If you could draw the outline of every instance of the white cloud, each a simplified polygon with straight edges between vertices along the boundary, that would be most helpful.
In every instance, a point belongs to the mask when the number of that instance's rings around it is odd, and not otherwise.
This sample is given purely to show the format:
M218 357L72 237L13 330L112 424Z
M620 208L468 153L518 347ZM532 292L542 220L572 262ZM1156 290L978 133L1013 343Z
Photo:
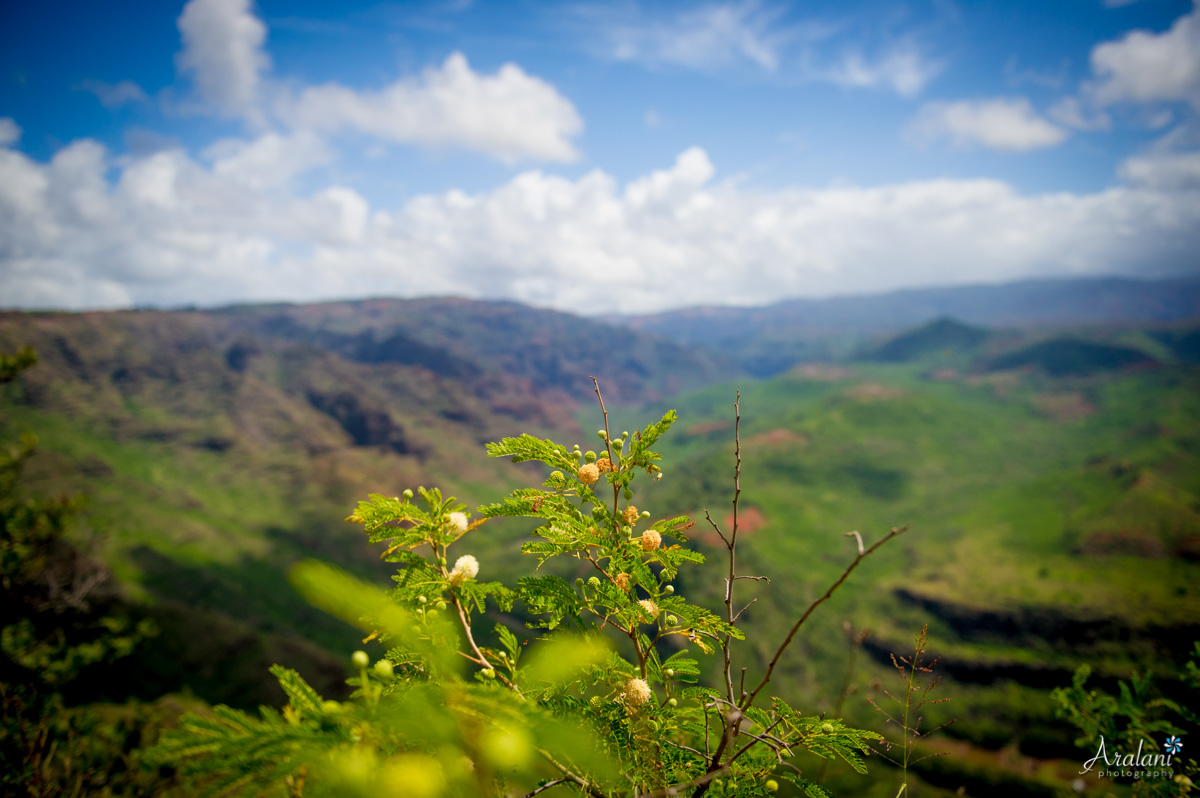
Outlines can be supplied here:
M910 36L878 48L878 52L865 56L861 48L845 50L833 59L821 50L848 27L844 21L830 22L813 19L798 22L786 19L790 10L784 5L745 0L741 2L714 3L668 15L653 15L633 6L574 7L587 21L587 35L594 36L597 26L607 47L603 54L620 61L631 61L651 66L674 65L705 72L748 66L790 81L827 82L850 88L885 88L907 97L916 95L942 68L924 56Z
M781 53L790 36L774 28L781 11L762 7L754 1L728 4L716 4L684 11L670 20L659 21L639 20L610 26L607 32L613 57L619 60L675 64L695 69L706 70L742 63L749 63L768 71L773 71L778 67Z
M1160 190L1200 190L1200 152L1181 152L1164 151L1148 153L1127 159L1121 166L1120 172L1123 179L1134 184Z
M551 85L528 74L515 64L504 64L495 75L482 75L472 70L462 53L453 53L440 68L427 69L418 79L401 79L378 91L360 91L334 83L304 89L297 97L281 100L277 109L278 116L296 129L326 132L354 130L388 141L478 150L509 163L528 158L551 161L571 161L578 157L570 139L580 133L583 124L574 106Z
M1098 45L1091 51L1091 66L1099 82L1092 88L1096 100L1102 104L1122 102L1186 101L1200 107L1200 5L1181 17L1166 31L1160 34L1142 30L1131 31L1119 40Z
M1105 112L1087 109L1078 97L1068 96L1062 98L1048 110L1049 115L1063 125L1079 130L1090 131L1111 129L1111 119Z
M114 162L94 141L74 142L45 164L0 147L0 296L6 306L104 307L144 303L171 304L447 293L518 300L579 312L644 311L698 303L766 303L793 296L885 290L907 286L1090 274L1165 274L1193 267L1200 244L1200 166L1192 155L1130 160L1123 170L1127 183L1098 193L1023 196L1005 182L990 180L929 180L881 186L761 191L718 180L706 153L697 147L682 153L673 165L622 185L599 169L572 180L538 171L525 172L490 191L471 195L458 191L422 196L394 209L374 208L352 188L334 185L303 197L280 189L283 179L248 182L222 163L293 145L265 138L235 145L208 166L175 149Z
M319 137L307 132L301 132L289 137L274 133L265 134L252 141L236 139L222 139L204 150L204 156L212 162L212 170L215 175L243 183L252 188L262 190L288 187L293 178L317 166L325 165L333 160L333 153Z
M11 117L0 117L0 147L6 147L16 143L20 138L22 130Z
M846 54L836 67L828 71L827 78L838 85L857 88L890 88L906 98L914 96L941 71L940 65L925 60L914 46L906 46L893 49L872 62L858 53Z
M266 26L252 13L249 0L189 0L178 20L184 47L176 58L178 70L192 77L198 97L206 106L224 115L261 121L260 90L263 74L270 68L270 61L263 49L267 31Z
M957 145L964 146L978 144L991 149L1009 151L1026 151L1057 145L1067 138L1067 132L1037 115L1026 98L1010 98L944 103L938 102L924 104L908 128L908 135L919 140L947 138Z
M123 80L114 84L96 80L86 80L79 84L81 88L95 95L104 107L113 110L128 104L142 104L150 101L144 90L137 84L129 80Z

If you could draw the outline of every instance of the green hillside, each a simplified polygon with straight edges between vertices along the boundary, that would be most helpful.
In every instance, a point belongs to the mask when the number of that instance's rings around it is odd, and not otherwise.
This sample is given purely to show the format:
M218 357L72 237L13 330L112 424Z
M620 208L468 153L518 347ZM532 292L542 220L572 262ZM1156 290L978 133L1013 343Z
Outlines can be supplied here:
M40 437L22 488L34 495L85 494L94 547L137 606L150 606L163 632L132 676L144 698L188 686L204 698L248 705L264 700L265 661L288 661L329 691L342 680L340 661L361 636L301 601L285 580L291 564L315 555L384 585L390 573L344 516L365 494L435 484L471 503L541 479L538 470L485 458L482 443L525 431L588 447L599 420L588 376L601 378L615 429L634 429L676 407L681 421L662 442L665 478L634 500L655 517L687 512L700 521L694 544L715 554L702 510L726 525L732 488L734 395L741 389L743 569L772 579L738 586L747 601L759 597L744 615L756 657L763 662L797 610L817 596L853 556L852 529L874 541L895 525L912 529L868 562L817 616L784 662L783 694L809 708L832 710L842 685L849 650L843 624L870 629L842 712L861 727L878 727L881 719L864 700L894 678L888 663L927 622L951 703L934 707L930 718L963 716L943 737L956 755L931 761L930 782L979 794L1059 794L1079 765L1070 729L1055 719L1047 694L1086 662L1106 686L1136 670L1175 673L1200 631L1200 369L1187 363L1194 330L1102 328L1045 335L988 331L941 322L876 345L884 360L801 366L768 380L741 379L716 356L586 320L499 303L382 300L312 306L263 306L207 312L0 315L0 352L32 343L42 362L3 389L0 434L7 442L28 429ZM516 543L528 529L497 524L480 538L479 558L499 577L525 571ZM677 584L681 593L715 608L722 598L718 564L704 578ZM867 787L834 770L838 794L866 794ZM173 682L154 669L173 656L182 667Z
M813 624L787 667L798 696L830 708L839 691L847 650L842 622L872 629L865 648L871 659L854 678L862 695L877 678L888 684L890 653L901 653L926 622L953 702L940 709L961 719L948 733L970 744L998 780L1000 771L1055 771L1064 784L1075 761L1047 762L1071 754L1074 732L1053 719L1048 689L1068 682L1075 667L1087 663L1109 684L1138 670L1165 675L1177 670L1200 635L1200 375L1193 366L1065 379L1013 372L930 378L918 366L860 365L803 369L762 383L741 386L743 563L774 580L749 614L750 639L778 639L792 614L820 591L853 555L849 529L876 540L892 526L911 524L910 532L876 557ZM676 462L651 506L708 510L727 522L732 492L734 384L691 395L678 403L683 428L663 454ZM858 723L869 723L872 710L858 697L845 709ZM687 585L717 603L720 585Z

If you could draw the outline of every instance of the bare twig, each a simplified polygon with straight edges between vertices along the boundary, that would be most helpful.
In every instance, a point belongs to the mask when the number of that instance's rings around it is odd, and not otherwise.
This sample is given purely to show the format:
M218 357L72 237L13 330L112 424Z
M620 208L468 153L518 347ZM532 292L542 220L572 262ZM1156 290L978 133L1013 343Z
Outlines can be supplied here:
M546 783L538 787L532 791L526 794L522 798L530 798L544 791L565 783L572 783L570 779L565 778L561 778Z
M740 706L744 709L751 705L759 693L770 680L777 665L783 654L790 645L801 627L807 620L818 606L828 600L865 558L876 551L883 545L907 530L907 526L894 528L885 536L870 547L862 551L858 555L847 567L838 579L818 599L814 600L793 626L788 635L780 645L768 665L766 672L758 685L741 701Z

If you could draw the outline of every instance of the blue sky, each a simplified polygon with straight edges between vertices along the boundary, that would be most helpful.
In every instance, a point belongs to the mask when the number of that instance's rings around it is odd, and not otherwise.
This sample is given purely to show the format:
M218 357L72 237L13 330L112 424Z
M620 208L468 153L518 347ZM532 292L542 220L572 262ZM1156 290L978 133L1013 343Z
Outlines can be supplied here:
M90 308L445 294L512 299L581 313L651 311L692 304L761 304L788 297L874 292L893 288L1101 274L1160 276L1200 271L1200 9L1192 2L865 2L567 3L521 2L343 3L217 0L98 3L12 1L0 10L0 307Z

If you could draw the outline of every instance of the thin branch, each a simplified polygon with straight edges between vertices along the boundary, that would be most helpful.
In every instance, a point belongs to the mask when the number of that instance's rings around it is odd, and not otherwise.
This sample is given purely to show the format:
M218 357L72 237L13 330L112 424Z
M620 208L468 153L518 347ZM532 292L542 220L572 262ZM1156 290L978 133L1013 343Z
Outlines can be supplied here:
M889 541L907 530L907 525L899 528L893 528L889 533L874 544L860 553L823 595L814 601L792 627L788 635L780 645L768 665L766 672L758 685L741 701L740 706L744 709L750 707L757 696L770 680L780 659L795 637L799 630L816 608L829 599L863 560Z
M568 768L557 761L553 757L549 752L543 749L538 749L538 752L553 766L560 771L567 780L580 786L586 793L594 798L608 798L607 794L602 791L598 787L582 777L574 773Z
M551 781L541 786L526 794L522 798L530 798L544 791L565 783L571 783L570 779L564 778Z

